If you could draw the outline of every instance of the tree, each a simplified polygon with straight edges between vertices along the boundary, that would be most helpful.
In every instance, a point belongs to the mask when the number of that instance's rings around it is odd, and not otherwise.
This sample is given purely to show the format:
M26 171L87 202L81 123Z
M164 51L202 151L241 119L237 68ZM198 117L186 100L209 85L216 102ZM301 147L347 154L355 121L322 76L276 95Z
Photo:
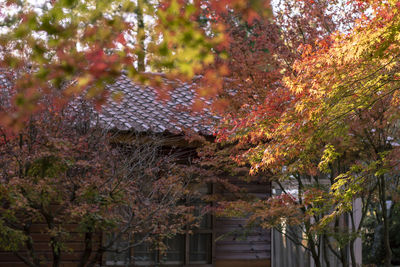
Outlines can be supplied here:
M50 235L54 267L59 265L68 233L64 223L77 221L81 233L85 235L85 249L80 265L92 264L102 252L109 250L115 240L99 248L92 246L94 236L99 230L116 231L116 239L129 232L136 233L142 231L150 237L163 237L161 229L165 229L167 221L173 234L178 232L182 225L194 219L186 213L191 209L176 202L185 195L186 178L167 157L158 157L157 146L146 144L138 144L122 148L110 142L110 136L94 125L90 113L70 113L70 104L83 97L99 109L107 97L121 97L117 94L110 96L106 86L123 73L136 81L151 82L165 92L169 88L164 88L159 79L150 80L142 73L144 56L150 69L158 69L183 79L191 78L213 63L215 46L223 44L222 24L214 24L205 29L199 25L199 18L206 7L223 13L229 10L243 11L246 16L256 17L251 7L259 1L246 2L240 1L136 1L120 0L112 1L50 0L39 3L9 0L1 7L0 64L8 73L10 80L14 81L0 104L2 187L1 243L4 248L14 251L27 265L36 266L41 263L32 243L30 227L33 222L46 222L45 232ZM29 251L28 257L19 254L17 250L23 244ZM220 77L218 71L214 75L205 75L211 83ZM144 26L145 18L150 17L151 24ZM202 91L198 96L207 96L209 91Z
M351 30L363 7L353 2L351 6L340 6L341 2L315 1L286 1L280 11L275 11L275 21L259 21L252 25L240 20L240 16L228 17L234 27L229 28L233 43L230 48L230 56L227 60L230 68L235 70L226 84L226 99L233 99L234 104L225 116L218 135L220 141L233 143L236 147L232 155L239 164L248 164L253 168L253 172L262 171L279 183L284 180L295 181L298 187L298 197L280 196L293 208L288 209L289 213L284 212L276 203L282 203L282 199L272 199L263 203L242 203L245 209L255 212L255 218L264 220L264 226L275 226L284 219L301 224L301 228L306 230L307 247L317 264L321 264L320 251L331 250L344 264L348 264L346 257L347 244L353 242L361 229L344 225L338 225L339 215L335 217L335 223L325 224L325 216L331 214L336 198L329 193L330 186L334 184L336 175L343 173L355 153L343 156L333 153L329 155L329 149L325 149L325 145L336 143L336 136L320 136L312 134L322 126L311 123L307 124L312 113L305 112L301 105L308 107L307 104L318 106L319 102L313 100L307 101L308 93L298 94L291 90L290 79L300 77L304 67L296 62L302 62L307 55L307 51L325 53L334 43L333 34L338 30ZM326 164L330 166L329 158L335 155L335 170L331 173L327 174L320 170L318 166L324 154L327 158ZM336 17L331 13L332 8L347 10L343 17ZM314 76L318 75L313 61L308 67ZM365 196L366 203L372 197L366 191ZM237 202L230 206L237 210ZM347 208L343 213L351 214ZM316 81L311 74L310 81ZM293 218L293 214L299 215L297 219ZM337 236L339 229L343 234ZM300 213L292 212L296 208Z
M364 215L373 201L379 203L379 210L375 210L383 225L385 258L384 262L387 267L391 264L391 252L389 236L389 221L386 201L395 194L393 189L398 180L398 164L396 160L398 147L398 99L397 58L398 10L396 1L370 1L366 2L354 2L358 7L368 11L360 16L360 20L350 24L348 32L328 31L326 35L305 33L301 37L317 36L315 41L300 40L302 54L289 69L285 68L280 84L274 83L276 90L266 90L269 94L267 100L261 100L250 114L243 112L245 116L229 116L221 131L223 139L227 136L230 141L241 143L251 142L254 146L239 155L238 161L250 163L254 170L270 171L273 178L303 181L307 176L318 185L325 179L329 181L330 187L317 194L318 198L311 198L311 211L314 216L316 207L321 212L319 205L321 199L328 204L329 209L320 214L314 228L332 229L332 224L338 217L351 211L353 199L362 197ZM296 199L301 209L305 207L307 197L303 186L297 190L303 194ZM268 220L269 204L258 213L258 217ZM347 234L351 237L343 244L351 244L353 234ZM363 221L354 233L359 236ZM374 10L373 14L368 14L369 10ZM352 13L345 17L352 18Z
M22 126L25 120L36 111L40 98L49 93L62 90L63 94L57 102L59 106L66 99L73 98L75 94L87 91L87 97L95 99L100 106L109 95L105 86L125 71L133 80L152 82L158 86L164 97L168 88L163 87L161 81L151 80L141 73L144 69L144 55L149 67L183 79L190 79L214 62L213 49L225 40L221 30L223 25L212 24L206 32L199 24L198 20L207 4L209 8L222 13L232 9L240 10L247 14L255 15L251 8L260 1L245 2L236 0L232 1L181 1L145 0L133 1L127 0L99 1L65 0L55 1L49 0L42 3L9 0L0 10L1 21L0 51L1 67L10 68L19 73L15 86L18 90L18 94L12 102L15 107L13 114L1 114L3 126L18 128ZM142 25L148 17L148 26ZM208 95L207 91L199 95Z
M391 262L391 250L389 240L389 221L386 203L389 193L393 191L389 183L396 184L398 167L396 161L398 128L397 117L397 67L396 53L397 41L393 38L397 33L396 27L398 18L396 3L388 3L381 5L373 5L376 13L373 18L364 18L368 23L366 27L362 26L356 27L351 35L345 37L340 35L336 36L336 44L327 50L328 54L312 53L302 62L313 63L313 69L298 65L302 70L302 74L296 79L290 79L296 83L290 85L292 89L301 91L303 87L311 94L302 100L306 109L305 114L313 113L310 122L323 130L316 133L332 139L336 136L342 138L340 145L360 151L358 157L351 163L353 172L357 173L357 179L353 183L363 179L376 184L377 194L377 200L380 204L380 210L379 215L382 219L384 236L385 256L385 265L389 266ZM324 71L320 72L311 80L309 74L322 69L323 66ZM343 177L339 175L337 179L338 184ZM364 36L369 36L367 41Z
M161 153L160 137L144 143L138 134L132 133L130 144L118 144L118 132L110 132L99 124L92 104L82 98L71 102L63 109L57 109L51 104L53 100L48 99L40 104L47 106L31 117L25 127L17 132L11 131L7 128L1 127L0 156L1 175L0 198L0 248L14 252L27 266L38 266L51 262L53 266L60 266L62 255L72 250L69 245L71 225L74 225L74 232L80 233L84 247L80 260L79 266L92 266L100 260L103 252L121 252L144 242L162 242L183 231L187 225L196 226L196 218L192 213L194 208L181 202L187 195L196 196L190 189L189 183L195 182L193 176L179 166L173 153L169 154ZM43 260L43 255L37 251L31 229L37 225L42 225L43 234L48 237L53 259ZM141 236L117 251L113 246L116 241L130 234ZM97 244L100 232L114 233L101 244ZM2 111L7 111L7 103L1 103ZM20 250L24 247L28 252L26 257Z

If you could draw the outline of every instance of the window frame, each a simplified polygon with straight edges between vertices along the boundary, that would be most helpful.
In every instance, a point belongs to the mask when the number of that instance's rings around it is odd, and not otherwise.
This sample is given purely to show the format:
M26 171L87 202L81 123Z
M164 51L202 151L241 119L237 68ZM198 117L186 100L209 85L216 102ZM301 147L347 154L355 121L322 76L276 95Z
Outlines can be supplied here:
M158 266L163 267L213 267L215 262L215 243L216 231L215 226L216 220L215 216L211 214L207 214L207 219L211 225L209 229L203 229L199 228L191 230L192 234L189 234L189 230L187 226L184 236L183 264L166 264L158 263L157 267ZM211 234L211 247L210 251L211 255L210 263L190 263L190 237L196 234ZM142 267L155 266L153 265L138 265L134 263L129 263L125 265L119 265L107 264L106 254L107 252L102 253L101 266L106 267L119 267L123 266L134 267ZM214 194L215 190L215 186L213 182L212 184L206 185L211 187L209 187L209 194ZM131 258L134 254L134 247L131 247L128 252L129 258ZM101 236L102 243L104 243L106 233L103 232ZM160 261L160 253L157 252L158 261ZM210 206L214 206L214 202L212 202ZM187 198L186 200L187 204L189 201Z

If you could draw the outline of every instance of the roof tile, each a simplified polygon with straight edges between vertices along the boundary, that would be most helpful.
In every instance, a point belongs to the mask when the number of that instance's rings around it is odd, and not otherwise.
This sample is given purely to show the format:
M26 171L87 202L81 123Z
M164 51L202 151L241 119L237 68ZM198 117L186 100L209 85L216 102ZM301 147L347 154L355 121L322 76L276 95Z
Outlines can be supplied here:
M168 131L172 133L182 132L186 128L191 129L201 134L212 134L212 122L215 122L218 117L214 116L206 108L202 113L190 111L190 106L194 101L196 94L193 89L196 84L188 84L164 79L164 82L170 84L173 88L170 92L170 96L169 100L161 100L157 97L155 89L148 86L141 85L134 83L127 76L123 75L112 84L106 87L112 92L121 92L124 97L121 102L115 101L110 98L99 114L98 120L103 127L110 128L115 128L119 130L128 130L162 132ZM10 105L9 89L12 85L10 79L4 72L0 72L0 100L3 104ZM205 101L209 106L210 102Z

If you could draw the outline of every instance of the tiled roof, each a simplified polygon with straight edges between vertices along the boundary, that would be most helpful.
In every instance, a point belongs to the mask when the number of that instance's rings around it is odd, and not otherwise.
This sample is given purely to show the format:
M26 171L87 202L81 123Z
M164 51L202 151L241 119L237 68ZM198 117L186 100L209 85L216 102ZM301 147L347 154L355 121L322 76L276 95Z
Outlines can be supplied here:
M0 70L0 103L5 106L8 107L10 106L10 93L9 89L12 85L12 83L11 79L15 78L15 75L13 75L10 73L2 72L4 71Z
M170 84L172 88L169 100L163 101L158 98L154 89L147 86L140 85L133 83L127 76L123 75L118 78L114 84L107 86L111 93L116 92L123 92L123 97L121 101L115 101L110 98L108 102L102 109L100 115L100 122L104 123L107 128L113 129L124 130L149 131L158 133L167 131L173 133L182 132L185 128L203 134L210 134L212 130L211 124L213 119L215 119L207 109L200 113L190 111L190 107L193 103L195 95L193 88L194 84L183 83L175 81L169 81L164 79L164 82Z
M141 85L133 83L127 76L123 75L118 78L114 84L106 86L111 93L122 93L123 97L121 101L114 101L111 97L98 114L99 121L101 126L111 130L150 132L158 133L167 132L176 134L187 130L191 130L201 134L208 135L212 133L212 124L216 119L206 108L202 113L190 111L190 107L193 102L195 95L193 88L194 84L185 83L163 79L163 81L171 85L170 97L169 100L162 101L157 96L156 91L148 86ZM0 71L0 103L9 104L9 93L7 89L10 88L11 84L7 75Z

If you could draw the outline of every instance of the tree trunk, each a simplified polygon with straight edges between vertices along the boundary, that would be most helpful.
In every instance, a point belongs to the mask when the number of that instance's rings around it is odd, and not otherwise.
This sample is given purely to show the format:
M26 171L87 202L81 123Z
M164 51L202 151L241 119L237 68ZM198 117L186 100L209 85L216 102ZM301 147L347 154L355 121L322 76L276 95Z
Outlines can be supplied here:
M348 219L345 213L342 215L341 215L338 221L337 230L338 231L342 233L346 232L347 234L348 230ZM340 256L340 260L343 266L344 267L348 267L348 255L347 251L348 247L346 245L345 247L341 246L340 246L339 250Z
M341 248L340 249L340 260L343 266L344 267L348 267L348 263L346 255L346 247L345 249Z
M78 266L80 267L84 267L88 261L91 255L92 251L92 242L93 234L92 232L88 232L86 233L85 234L85 241L84 239L85 244L85 248L81 258L80 262Z
M22 257L19 253L17 253L17 257L18 257L30 266L40 266L40 261L37 256L35 252L33 241L32 236L31 238L30 228L32 224L32 223L30 220L29 222L25 224L23 229L25 234L27 237L25 244L28 251L28 254L31 259L31 261L29 264L25 261L28 259Z
M53 235L55 236L51 236L50 241L51 248L52 250L53 262L52 266L55 267L59 267L61 262L61 245L57 235ZM51 233L54 228L55 228L54 217L47 212L42 208L42 215L45 217L47 224L48 227Z
M23 256L18 252L13 251L14 255L27 265L27 266L32 267L40 267L40 263L36 264L26 257Z
M307 239L308 237L308 246L310 251L316 267L322 267L322 265L320 261L319 253L317 252L319 248L315 243L312 235L310 232L310 224L306 222L305 224Z
M354 247L354 240L352 240L352 242L351 240L349 244L350 248L350 254L352 265L352 267L357 267L355 256Z
M322 237L323 241L323 245L324 259L326 267L330 267L330 263L327 247L327 242L330 242L327 240L328 238L326 234L323 234Z
M354 248L355 243L355 239L353 238L352 238L349 243L350 256L352 265L352 267L357 267ZM353 233L357 231L354 220L354 213L353 215L354 209L354 203L353 201L353 206L352 210L349 214L351 221L351 233Z
M138 0L136 9L137 21L137 39L139 46L137 52L136 51L138 63L137 65L138 67L138 72L144 72L145 70L145 37L145 27L143 15L143 7L141 3L141 0Z
M384 175L380 175L378 178L379 182L379 192L380 204L382 211L383 230L384 234L383 233L384 243L384 251L385 249L384 263L385 267L387 267L391 266L392 253L391 250L389 236L390 238L389 231L389 221L386 204L386 193L385 188L386 190Z
M315 245L314 244L314 248L310 249L312 257L314 261L315 266L318 267L322 267L320 260L320 258L318 254L315 249ZM314 243L313 240L312 243Z
M102 257L103 253L107 250L103 247L100 247L96 252L95 256L92 259L87 266L89 267L93 267L97 264L95 263L101 262Z
M51 237L50 241L52 249L53 255L53 267L59 267L60 265L61 258L61 254L60 245L57 238L55 237Z

